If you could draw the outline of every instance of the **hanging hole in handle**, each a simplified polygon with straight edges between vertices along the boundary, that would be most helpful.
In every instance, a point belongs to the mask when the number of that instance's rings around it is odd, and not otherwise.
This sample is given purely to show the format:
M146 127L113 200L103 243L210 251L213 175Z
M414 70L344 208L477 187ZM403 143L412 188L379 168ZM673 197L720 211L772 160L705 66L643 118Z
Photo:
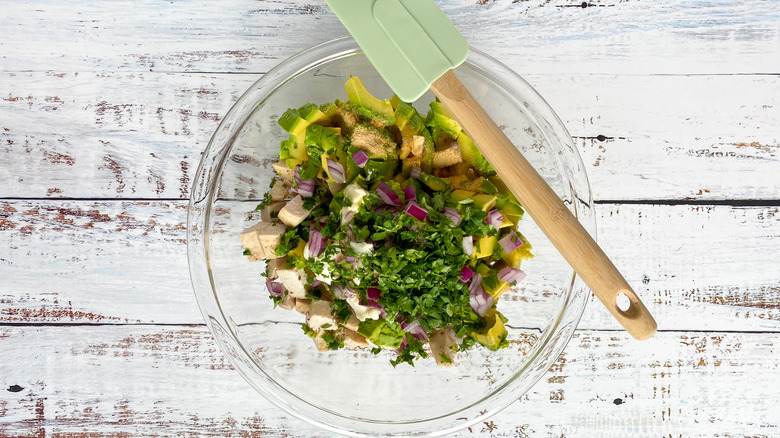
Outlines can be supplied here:
M619 312L625 316L625 317L630 318L637 316L636 305L629 292L623 290L619 290L615 297L615 304Z

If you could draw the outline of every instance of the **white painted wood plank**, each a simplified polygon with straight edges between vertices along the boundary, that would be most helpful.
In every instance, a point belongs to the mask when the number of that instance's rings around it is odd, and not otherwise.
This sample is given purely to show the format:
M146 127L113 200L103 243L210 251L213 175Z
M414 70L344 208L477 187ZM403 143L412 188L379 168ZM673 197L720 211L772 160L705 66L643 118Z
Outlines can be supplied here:
M71 0L66 2L13 0L6 2L0 28L4 36L0 67L1 71L147 71L264 72L283 59L311 45L347 33L322 1L291 0L286 2L237 0L205 3L191 0L172 3L154 0L98 2ZM756 0L741 2L679 1L669 0L649 2L592 1L583 9L580 1L521 2L506 0L443 0L438 2L471 44L528 73L576 72L647 73L777 73L780 69L780 19L774 2Z
M185 241L186 202L85 202L55 201L0 201L0 278L0 323L202 323L189 282ZM656 317L662 330L780 330L780 290L776 275L780 270L780 207L760 207L633 205L597 205L598 240ZM617 325L596 300L592 299L580 325L584 329L618 329ZM253 205L244 204L235 215L219 217L239 231ZM236 238L236 255L241 251Z
M150 198L186 198L201 154L222 117L238 97L256 78L242 75L194 75L85 73L51 74L21 74L3 75L8 79L1 84L0 120L2 140L0 164L0 179L6 182L0 190L3 197L99 197Z
M159 74L150 73L0 73L0 184L0 197L155 198L186 198L201 153L220 120L240 94L260 76L251 75ZM528 79L549 102L575 137L597 199L623 200L672 199L777 199L780 195L778 174L780 142L780 76L749 75L722 76L572 75L530 75Z
M186 202L71 202L43 203L34 201L0 202L0 239L3 243L0 253L0 292L0 318L3 322L62 323L136 323L140 322L199 323L203 321L197 306L189 278L185 242Z
M201 326L4 327L0 327L0 347L9 360L0 362L0 433L4 436L194 436L322 437L331 436L283 413L251 390L221 355L208 331ZM780 381L776 359L778 353L774 335L762 333L660 333L650 341L638 342L621 332L578 331L564 352L545 377L525 396L485 423L453 436L485 437L563 436L568 437L682 436L691 437L732 436L773 436L780 433L778 410L772 401Z

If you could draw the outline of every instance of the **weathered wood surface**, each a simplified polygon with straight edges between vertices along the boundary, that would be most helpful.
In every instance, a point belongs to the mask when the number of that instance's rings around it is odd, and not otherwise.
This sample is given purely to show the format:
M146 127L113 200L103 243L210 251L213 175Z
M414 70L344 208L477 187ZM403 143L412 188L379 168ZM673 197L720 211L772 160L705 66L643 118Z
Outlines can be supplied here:
M0 188L0 197L144 198L186 198L201 153L222 116L258 75L115 73L20 73L0 73L0 178L6 182ZM780 75L678 76L555 74L526 77L551 104L577 140L597 200L720 199L775 199L780 181L777 170L780 165ZM78 183L87 175L92 184Z
M227 109L249 85L285 58L313 44L346 34L322 1L235 0L216 2L7 0L0 15L0 347L0 436L220 436L319 437L330 436L280 412L250 389L224 359L203 324L189 283L184 238L187 196L201 152ZM438 2L471 43L521 73L552 105L574 137L594 189L600 242L655 314L661 332L645 344L632 341L593 299L565 353L531 392L483 425L458 435L466 437L780 436L776 399L780 361L776 345L780 322L780 162L780 10L777 2L637 1L580 1L443 0Z
M95 436L320 437L331 436L281 412L250 389L224 359L207 330L202 327L120 326L88 327L0 327L0 349L16 360L0 362L0 436ZM547 375L527 394L491 419L455 435L462 437L485 436L498 437L573 436L625 437L630 430L640 436L708 437L717 436L776 436L780 431L780 417L774 400L780 381L777 360L778 348L761 333L684 332L660 333L653 339L639 344L623 332L579 330Z
M185 246L186 201L32 201L0 201L0 252L0 268L14 275L0 290L0 322L9 324L26 323L170 323L196 324L202 322L189 283ZM780 331L780 288L776 280L780 267L780 206L754 207L622 204L597 205L599 242L653 312L661 330ZM594 298L579 326L584 329L618 329L617 325Z
M682 1L666 0L653 2L609 0L587 2L585 9L581 1L443 0L438 2L473 47L484 49L523 73L600 72L641 74L654 73L778 73L780 64L780 36L776 3L759 0L732 2ZM2 70L7 71L50 71L83 72L95 71L176 72L265 72L286 57L309 46L347 33L322 1L234 0L220 2L178 1L174 3L156 0L104 2L7 0L4 5Z

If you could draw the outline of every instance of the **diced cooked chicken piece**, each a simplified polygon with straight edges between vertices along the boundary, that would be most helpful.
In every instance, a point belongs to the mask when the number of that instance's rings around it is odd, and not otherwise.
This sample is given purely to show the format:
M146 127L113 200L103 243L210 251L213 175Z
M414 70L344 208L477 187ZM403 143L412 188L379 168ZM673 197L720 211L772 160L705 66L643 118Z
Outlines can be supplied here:
M284 201L288 197L290 188L292 187L292 184L287 183L284 179L275 179L273 184L269 192L272 200L275 201Z
M296 227L309 215L310 211L304 208L303 203L303 198L299 195L297 195L279 211L278 219L288 226L291 227Z
M291 187L294 179L294 170L289 168L284 161L280 161L272 164L272 166L276 172L282 179L285 182Z
M305 272L299 270L295 268L288 268L280 269L282 268L276 270L277 280L283 285L290 295L296 298L306 298L305 277Z
M320 352L328 351L329 349L328 343L325 341L321 335L319 335L313 338L315 345Z
M285 294L278 304L278 307L283 309L286 310L291 310L296 307L296 301L298 300L289 294Z
M446 148L434 153L433 162L433 168L444 168L458 163L463 161L458 143L453 141Z
M356 332L361 321L353 314L351 314L348 320L340 325L349 330L354 331Z
M341 332L341 338L343 339L345 347L353 347L366 346L370 345L367 339L363 336L353 331L342 327Z
M282 257L280 258L272 259L267 263L266 270L266 276L267 280L273 280L278 278L278 271L281 269L287 269L287 257Z
M307 314L310 312L312 303L310 299L296 298L295 303L295 310L300 313L303 314Z
M456 344L458 340L451 329L449 330L435 330L430 337L429 342L432 354L438 366L451 367L455 356L455 351L452 347Z
M284 202L273 202L265 206L261 211L261 220L265 222L269 222L277 220L279 211L287 204Z
M414 156L421 156L423 152L424 148L425 141L425 137L420 135L414 135L412 138L411 149L410 153Z
M331 303L327 301L318 300L311 303L311 307L307 315L307 324L310 329L318 332L321 330L336 330L339 326L337 319L332 314Z
M263 258L270 259L274 259L278 257L273 252L281 242L281 237L284 233L286 229L284 225L277 222L260 222L248 228L241 233L240 237L243 247L251 253L248 257L250 261L255 261Z

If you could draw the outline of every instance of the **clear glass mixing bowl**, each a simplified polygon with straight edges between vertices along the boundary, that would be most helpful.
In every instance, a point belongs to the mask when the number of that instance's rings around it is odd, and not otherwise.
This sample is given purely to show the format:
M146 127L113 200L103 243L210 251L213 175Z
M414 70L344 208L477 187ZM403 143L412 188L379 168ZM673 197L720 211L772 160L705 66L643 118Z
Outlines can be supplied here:
M433 360L419 360L414 367L403 364L395 368L390 365L391 352L374 355L366 350L343 350L321 353L301 329L303 314L273 308L260 273L265 271L264 262L249 263L243 254L238 234L254 221L246 221L269 186L273 174L271 163L277 160L280 142L288 136L275 122L288 107L345 99L344 82L352 75L359 76L373 94L386 98L393 95L351 38L341 38L312 48L288 59L262 77L237 102L223 120L206 149L194 180L188 214L187 236L190 273L197 300L207 324L221 348L241 375L259 392L286 412L329 430L353 436L442 436L486 419L519 398L540 379L564 348L582 315L590 292L527 215L518 227L534 246L536 257L523 263L528 277L501 298L498 308L508 319L510 347L494 352L477 346L457 356L455 367L438 368ZM581 159L565 127L542 97L525 81L501 63L474 49L455 73L590 232L595 235L595 221L590 188ZM429 92L414 104L424 114L433 97Z

